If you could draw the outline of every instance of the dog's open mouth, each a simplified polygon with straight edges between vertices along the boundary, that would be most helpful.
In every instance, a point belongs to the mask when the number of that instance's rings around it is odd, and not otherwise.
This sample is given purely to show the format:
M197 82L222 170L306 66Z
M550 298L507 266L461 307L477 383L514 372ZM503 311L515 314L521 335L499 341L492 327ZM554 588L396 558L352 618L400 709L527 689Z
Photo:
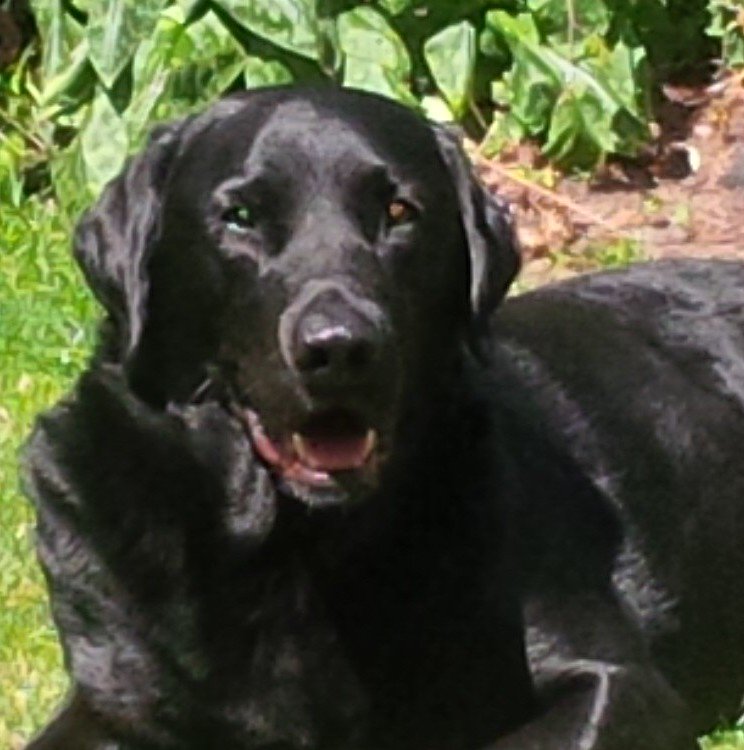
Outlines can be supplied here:
M379 438L378 431L365 423L361 417L351 412L339 409L320 412L312 414L296 428L276 437L269 435L257 413L246 408L242 414L256 452L281 478L314 487L328 487L334 484L333 475L345 472L364 472L374 468L378 454Z

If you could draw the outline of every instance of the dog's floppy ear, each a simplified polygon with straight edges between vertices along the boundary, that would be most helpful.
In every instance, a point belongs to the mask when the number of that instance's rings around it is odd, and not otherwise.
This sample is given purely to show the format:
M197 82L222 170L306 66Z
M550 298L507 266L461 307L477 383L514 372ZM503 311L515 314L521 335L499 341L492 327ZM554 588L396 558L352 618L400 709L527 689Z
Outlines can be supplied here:
M478 324L485 322L503 297L520 268L520 255L509 209L505 202L487 190L476 177L469 160L462 147L459 136L446 126L434 124L433 127L441 154L451 174L457 191L461 214L469 249L471 276L471 302L474 320Z
M142 331L148 287L145 268L149 250L157 234L162 190L172 158L178 147L186 119L155 129L146 148L127 163L122 172L107 185L97 203L84 214L76 227L73 245L74 254L92 290L107 312L113 324L122 347L122 356L130 353L136 344Z

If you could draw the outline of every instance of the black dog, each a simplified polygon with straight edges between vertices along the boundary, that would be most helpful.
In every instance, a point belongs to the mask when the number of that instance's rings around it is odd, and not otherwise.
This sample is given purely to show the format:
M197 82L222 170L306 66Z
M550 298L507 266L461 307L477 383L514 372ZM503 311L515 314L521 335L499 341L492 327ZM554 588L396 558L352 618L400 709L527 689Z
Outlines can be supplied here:
M161 129L82 221L75 242L78 259L108 314L95 360L71 397L41 419L28 448L29 484L38 509L38 545L74 686L68 705L31 746L37 750L694 750L696 734L735 710L744 686L744 472L736 459L744 438L744 265L700 262L656 264L586 278L519 297L492 315L519 266L507 212L476 183L455 140L397 104L351 91L272 89L228 98L204 114Z

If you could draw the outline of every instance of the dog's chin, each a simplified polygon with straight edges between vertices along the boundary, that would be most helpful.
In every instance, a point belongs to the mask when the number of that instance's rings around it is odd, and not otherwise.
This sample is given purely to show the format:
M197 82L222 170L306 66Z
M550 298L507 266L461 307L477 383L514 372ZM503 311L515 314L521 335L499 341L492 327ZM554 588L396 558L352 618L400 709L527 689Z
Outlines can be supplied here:
M332 478L326 486L310 485L297 480L288 479L275 474L274 475L278 490L283 495L293 498L309 508L313 509L354 507L362 503L373 491L373 487L353 477L341 478Z
M384 457L385 437L381 430L367 423L360 415L341 409L328 409L310 414L292 428L268 430L255 409L242 407L238 414L258 458L267 466L280 492L293 498L312 508L355 505L369 496L377 488Z

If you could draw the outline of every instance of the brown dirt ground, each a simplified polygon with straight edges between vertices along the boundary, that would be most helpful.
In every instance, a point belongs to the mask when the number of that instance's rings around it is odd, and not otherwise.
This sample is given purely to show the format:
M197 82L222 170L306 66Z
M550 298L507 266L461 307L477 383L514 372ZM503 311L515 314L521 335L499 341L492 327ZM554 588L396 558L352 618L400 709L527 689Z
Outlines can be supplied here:
M640 158L630 161L615 160L605 165L591 181L565 178L542 161L537 148L526 143L502 152L490 161L477 157L484 182L511 200L525 260L522 278L528 286L629 259L689 256L744 258L744 74L729 73L712 84L695 86L666 86L653 129L658 137Z

